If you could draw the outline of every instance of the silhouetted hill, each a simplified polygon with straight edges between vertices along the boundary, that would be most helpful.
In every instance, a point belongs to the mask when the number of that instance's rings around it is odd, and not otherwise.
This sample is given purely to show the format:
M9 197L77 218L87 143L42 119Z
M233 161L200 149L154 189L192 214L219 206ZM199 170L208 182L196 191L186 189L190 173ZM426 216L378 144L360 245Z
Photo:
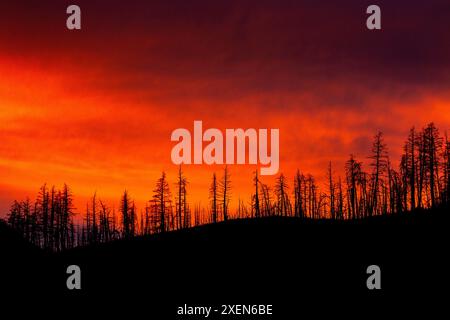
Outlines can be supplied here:
M15 254L19 251L33 251L38 249L32 245L27 241L17 232L9 227L6 222L0 219L0 254Z
M18 292L28 290L30 282L29 275L34 274L36 266L40 266L43 260L42 257L43 253L41 249L33 245L23 238L21 234L10 228L4 221L0 220L0 271L3 277L1 283L1 287L5 289L10 288Z
M398 296L415 298L437 294L436 290L447 283L446 276L449 269L447 244L449 215L445 209L349 221L311 220L283 217L235 220L157 235L147 236L70 250L65 252L49 255L34 255L33 260L37 267L22 274L14 274L38 291L63 293L70 296L103 297L139 297L151 305L154 311L163 313L185 303L270 303L278 306L279 313L295 312L299 300L308 304L325 300L343 303L366 300L391 303L393 298ZM72 264L80 265L82 272L82 290L78 292L66 290L66 267ZM382 272L382 290L378 292L366 290L366 267L372 264L380 265ZM14 235L2 235L2 243L9 236L16 241L18 249L22 242Z

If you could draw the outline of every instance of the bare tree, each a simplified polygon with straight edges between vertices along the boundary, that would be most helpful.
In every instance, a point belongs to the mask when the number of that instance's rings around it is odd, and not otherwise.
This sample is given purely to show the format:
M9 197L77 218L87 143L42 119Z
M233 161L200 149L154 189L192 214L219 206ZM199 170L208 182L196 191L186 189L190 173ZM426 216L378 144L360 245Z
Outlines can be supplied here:
M444 164L444 193L445 193L443 198L445 203L448 205L450 202L450 142L447 137L447 133L445 136L445 145L444 160L443 164Z
M413 210L416 208L416 192L417 156L417 140L414 126L412 127L409 133L408 138L404 147L404 161L403 165L405 177L404 180L407 184L409 188L410 202L410 209Z
M97 205L96 196L96 192L95 192L92 198L92 240L95 244L98 240L98 237L97 214L96 210L97 212L96 203Z
M50 239L49 230L49 224L50 220L49 211L49 192L45 183L40 189L36 202L36 207L40 214L40 222L42 230L43 247L47 249L50 248L49 243L49 237Z
M382 132L378 132L375 136L372 148L372 155L369 157L372 161L370 165L372 167L371 186L371 195L369 203L368 212L369 215L377 214L378 210L378 204L380 193L380 184L384 174L387 173L387 167L388 161L386 144L384 143L383 136Z
M286 181L284 174L280 174L277 179L276 185L275 188L275 192L277 199L277 211L279 215L284 216L289 216L291 213L291 206L287 190L289 188Z
M353 219L357 217L358 207L358 189L357 187L360 181L361 175L361 162L356 161L352 155L350 155L350 159L347 161L345 166L346 172L347 191L348 207L349 212L348 214L349 218Z
M183 173L180 164L178 172L178 180L176 186L177 187L176 206L177 228L179 229L187 226L188 217L187 198L187 191L186 193L187 180Z
M220 182L219 183L219 193L221 200L221 204L224 222L228 220L228 209L229 203L231 199L231 181L230 179L231 175L230 175L228 170L228 166L225 166L223 176Z
M158 216L159 216L159 231L164 232L170 230L170 226L173 221L171 221L172 207L171 194L168 182L164 171L161 176L157 181L156 186L153 192L153 199L155 203Z
M333 180L333 175L331 162L330 160L327 172L328 179L329 197L328 196L329 200L330 213L331 219L336 219L335 196L335 188L336 188L335 184Z
M101 242L107 242L111 240L113 230L111 230L111 209L105 205L105 203L100 200L100 209L101 207L100 216L100 225L99 229L100 237Z
M304 217L304 197L302 191L306 185L305 178L303 174L302 173L301 175L299 170L297 170L294 180L294 216L302 218Z
M337 214L337 218L339 219L343 219L344 217L344 197L341 179L339 176L338 185L338 197Z
M213 223L217 223L218 219L218 185L216 175L217 174L213 173L213 177L211 185L209 191L209 197L211 204L211 211L212 221Z
M439 135L439 130L435 127L434 123L430 123L423 131L424 155L425 174L428 182L429 191L431 203L431 207L436 207L438 200L438 196L440 192L439 177L439 164L440 164L438 155L442 152L442 139Z
M122 196L120 210L121 219L122 223L122 238L130 238L135 236L136 221L136 217L135 206L134 202L130 197L127 190L125 190Z
M259 186L260 181L259 183L258 173L256 169L253 181L254 183L255 190L254 201L254 205L255 217L257 217L257 218L261 216L260 203L260 196L258 188ZM239 214L240 212L241 204L239 199Z

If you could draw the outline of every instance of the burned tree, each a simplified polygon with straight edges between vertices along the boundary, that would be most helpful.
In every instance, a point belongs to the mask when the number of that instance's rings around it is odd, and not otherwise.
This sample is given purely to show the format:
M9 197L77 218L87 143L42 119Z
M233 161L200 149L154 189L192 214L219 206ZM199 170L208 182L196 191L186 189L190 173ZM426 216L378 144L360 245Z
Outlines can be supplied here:
M448 205L450 202L450 142L447 137L447 134L445 137L445 142L444 163L443 161L444 169L444 194L443 199L444 203Z
M50 240L49 242L50 236L49 227L50 223L49 196L49 192L45 183L40 189L36 202L36 210L38 210L40 218L40 224L42 232L42 241L43 241L42 245L45 249L50 247Z
M368 208L368 214L369 216L378 214L378 209L380 194L380 186L383 182L384 174L387 173L387 167L388 161L386 144L384 143L383 136L382 132L378 132L374 137L374 141L372 147L372 155L369 157L372 161L370 165L372 168L371 183L370 188L371 194L369 199Z
M133 236L134 224L133 210L134 204L133 206L132 201L129 196L127 190L125 190L122 197L121 201L120 212L122 224L122 237L125 238L129 238Z
M111 227L111 209L108 207L100 200L99 203L100 203L99 224L99 238L101 242L107 242L111 240L113 231Z
M219 183L219 195L221 199L221 204L223 216L223 220L226 221L228 220L228 206L231 199L231 181L230 179L231 175L230 175L228 170L228 166L225 166L223 176L220 182Z
M170 227L173 221L171 221L172 209L172 205L171 194L168 182L164 171L161 176L157 181L155 189L153 191L153 195L154 209L159 219L159 232L164 232L170 230Z
M275 192L277 199L277 211L278 215L284 216L288 216L291 215L291 205L289 199L288 193L287 191L289 187L288 186L284 175L280 174L277 179L277 180L275 188Z
M187 194L186 187L188 182L185 176L184 176L180 164L178 172L178 180L176 184L177 189L176 202L176 217L177 229L187 227L188 223L188 217L187 198Z
M305 178L303 174L302 175L298 169L297 171L294 180L294 216L302 218L306 217L305 216L305 201L306 183Z
M439 135L439 130L435 127L434 123L430 123L423 131L423 153L425 172L425 176L427 180L429 196L430 197L431 207L436 207L439 200L438 197L440 189L439 178L439 166L440 162L439 155L442 150L442 139Z
M348 208L348 217L352 219L356 218L358 215L358 185L361 179L361 162L356 161L352 155L350 155L350 159L346 163L345 167L346 171L347 192Z
M272 194L271 189L268 185L261 183L262 200L262 215L265 216L272 216L274 213L273 202L271 194Z
M211 205L211 211L212 223L217 223L218 221L218 185L216 175L217 174L213 173L213 177L211 185L209 191L209 197Z
M337 214L337 218L340 219L344 219L344 197L341 179L339 176L338 183L338 195Z
M92 198L92 219L91 228L92 228L90 232L91 234L91 240L94 244L95 243L98 241L98 237L97 214L97 208L96 204L97 204L96 198L96 194L95 192Z
M404 147L404 154L402 160L401 169L403 169L403 175L404 173L403 182L407 184L405 185L407 193L409 189L409 197L410 209L413 210L416 208L416 186L417 164L418 160L417 154L418 150L417 146L418 144L415 129L413 126L410 130L407 140Z
M261 216L260 204L259 197L260 199L259 189L258 191L259 184L258 173L256 169L255 171L255 175L253 179L255 190L254 199L254 203L253 208L255 213L255 217L257 217L257 218ZM239 214L240 212L241 204L239 199Z
M329 202L330 214L331 219L336 219L336 212L335 201L336 203L335 197L336 199L335 192L336 187L333 179L333 175L331 162L329 162L327 173L328 182L329 194L328 198Z

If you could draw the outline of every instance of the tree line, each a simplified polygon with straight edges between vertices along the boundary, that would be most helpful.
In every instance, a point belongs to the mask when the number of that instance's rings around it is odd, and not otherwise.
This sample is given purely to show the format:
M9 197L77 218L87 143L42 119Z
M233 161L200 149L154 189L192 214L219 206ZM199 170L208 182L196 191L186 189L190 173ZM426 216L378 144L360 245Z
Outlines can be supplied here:
M313 176L297 170L290 190L290 182L284 174L279 174L273 188L262 182L256 169L253 178L253 192L247 203L239 198L237 209L230 210L232 191L230 170L226 165L221 175L212 174L207 206L195 205L191 207L188 201L188 181L180 165L173 195L165 171L156 182L152 196L143 210L138 211L127 189L122 194L118 210L99 199L95 193L86 205L82 223L74 223L75 210L72 193L66 183L60 190L43 184L35 200L14 201L7 217L8 223L32 243L49 250L58 251L77 246L106 242L119 239L164 232L232 219L274 216L289 216L313 219L357 219L381 215L395 214L447 205L450 201L450 144L446 135L442 138L435 124L431 123L419 131L412 127L406 139L398 168L392 166L382 132L375 134L366 166L352 154L345 163L345 173L343 177L335 175L331 161L326 168L326 181L320 190Z

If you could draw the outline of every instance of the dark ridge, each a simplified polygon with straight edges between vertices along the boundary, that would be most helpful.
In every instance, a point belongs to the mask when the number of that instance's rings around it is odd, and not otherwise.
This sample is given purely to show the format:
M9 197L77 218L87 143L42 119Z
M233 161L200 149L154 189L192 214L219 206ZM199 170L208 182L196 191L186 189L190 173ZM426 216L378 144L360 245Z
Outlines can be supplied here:
M13 229L4 221L0 219L0 254L3 256L29 254L35 254L41 251L40 247L35 246L29 242L17 231Z
M305 218L273 216L269 217L236 219L203 225L184 229L149 235L138 236L128 239L119 239L108 243L94 244L82 247L75 247L58 254L62 256L82 253L91 251L116 250L130 246L156 246L163 242L175 242L179 245L184 245L186 241L217 241L229 243L245 240L254 236L263 241L270 239L275 235L279 237L303 237L315 232L323 233L328 231L333 233L335 228L344 231L348 230L353 233L364 234L365 232L392 231L394 237L395 232L407 228L411 231L427 230L427 228L439 228L448 223L449 215L447 207L432 209L417 209L413 212L348 220L315 219ZM435 223L441 220L442 224Z
M75 298L83 301L116 303L115 309L129 312L127 301L134 305L137 301L148 308L148 315L161 315L161 319L176 318L176 306L187 304L211 304L242 303L273 304L277 313L276 319L288 319L293 315L310 311L321 314L332 309L322 308L324 300L328 308L355 305L376 306L380 310L386 306L400 308L399 299L413 301L436 298L449 285L447 274L450 266L447 258L449 217L447 208L437 209L348 221L302 219L290 217L273 217L235 220L153 235L76 248L58 253L46 253L28 245L5 225L1 225L2 248L7 243L16 248L24 247L13 261L2 259L2 266L8 266L8 282L4 288L34 296L52 297L53 301L71 301ZM367 267L373 264L379 265L382 271L382 291L369 291L366 286ZM66 268L73 264L80 266L82 273L82 290L69 291L66 287Z

